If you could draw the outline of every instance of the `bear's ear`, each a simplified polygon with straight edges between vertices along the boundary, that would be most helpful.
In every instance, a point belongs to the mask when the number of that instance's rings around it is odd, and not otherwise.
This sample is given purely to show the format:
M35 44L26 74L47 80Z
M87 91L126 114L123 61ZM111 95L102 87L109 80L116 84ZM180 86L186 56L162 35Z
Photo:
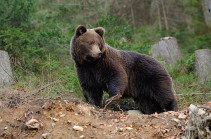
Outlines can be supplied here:
M96 33L98 33L103 39L104 32L105 34L105 29L101 27L98 27L94 29Z
M87 31L86 27L82 25L79 25L76 29L75 33L78 37L79 36L83 34Z

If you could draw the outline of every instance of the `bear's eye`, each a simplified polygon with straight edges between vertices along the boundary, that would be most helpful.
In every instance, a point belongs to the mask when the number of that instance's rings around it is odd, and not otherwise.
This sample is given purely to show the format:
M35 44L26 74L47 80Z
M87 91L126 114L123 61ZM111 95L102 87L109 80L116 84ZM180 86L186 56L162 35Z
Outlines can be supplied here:
M90 44L88 45L93 45L94 43L94 41L92 41L88 43Z

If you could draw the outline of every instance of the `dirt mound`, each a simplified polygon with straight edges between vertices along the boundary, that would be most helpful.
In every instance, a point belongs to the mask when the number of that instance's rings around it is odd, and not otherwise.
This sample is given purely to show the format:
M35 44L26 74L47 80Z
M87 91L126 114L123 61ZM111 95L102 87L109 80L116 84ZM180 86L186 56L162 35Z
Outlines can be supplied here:
M101 109L90 106L83 102L78 100L58 98L56 99L42 99L30 97L26 98L26 92L9 89L0 89L0 134L0 138L62 138L97 138L101 139L114 138L141 138L145 139L162 138L167 138L172 139L181 137L184 133L185 127L187 120L187 111L173 112L167 112L160 114L145 115L139 114L128 114L127 112L107 110L106 112ZM186 116L179 117L181 113Z

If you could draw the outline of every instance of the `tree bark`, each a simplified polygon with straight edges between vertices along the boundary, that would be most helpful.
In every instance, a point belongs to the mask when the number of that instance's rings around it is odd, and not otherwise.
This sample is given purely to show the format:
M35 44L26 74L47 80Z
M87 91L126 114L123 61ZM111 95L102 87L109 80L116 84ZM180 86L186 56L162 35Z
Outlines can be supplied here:
M211 121L210 108L206 106L196 106L192 104L191 104L188 109L189 113L188 124L187 123L185 134L186 138L191 139L199 138L200 139L205 139L211 138L211 131L210 129L211 125Z
M199 81L202 82L211 80L211 49L203 49L195 51L195 75L199 77Z
M0 50L0 85L1 87L5 87L11 85L13 83L12 78L12 71L11 69L9 57L7 52L3 51Z
M182 54L178 46L176 38L170 37L164 37L166 38L162 38L160 42L157 43L152 46L151 51L152 57L157 58L155 59L160 59L160 58L164 60L165 62L169 64L174 63L179 59L182 58Z

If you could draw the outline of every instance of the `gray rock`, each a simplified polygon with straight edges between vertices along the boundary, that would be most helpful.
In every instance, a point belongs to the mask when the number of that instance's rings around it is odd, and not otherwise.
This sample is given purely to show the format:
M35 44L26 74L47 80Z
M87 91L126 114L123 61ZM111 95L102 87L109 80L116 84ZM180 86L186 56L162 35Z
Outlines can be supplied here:
M141 111L137 110L130 110L126 112L129 114L132 115L142 114Z

